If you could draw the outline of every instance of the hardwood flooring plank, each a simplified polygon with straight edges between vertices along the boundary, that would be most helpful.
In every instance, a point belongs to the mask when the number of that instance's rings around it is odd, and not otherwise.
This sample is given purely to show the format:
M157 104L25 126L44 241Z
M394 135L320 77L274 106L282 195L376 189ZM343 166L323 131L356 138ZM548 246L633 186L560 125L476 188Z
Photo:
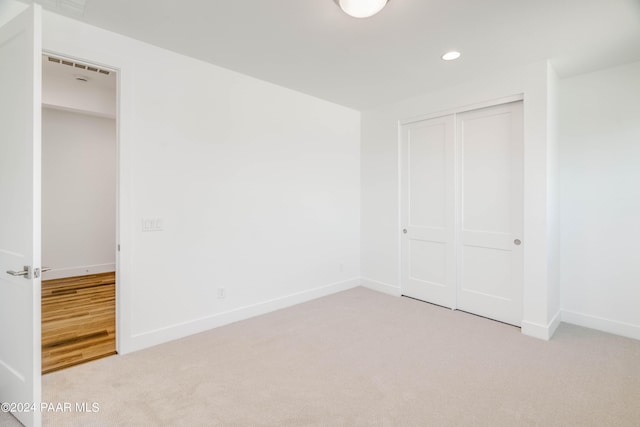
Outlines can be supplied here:
M115 273L98 274L42 281L42 372L47 373L81 363L116 354L115 343Z

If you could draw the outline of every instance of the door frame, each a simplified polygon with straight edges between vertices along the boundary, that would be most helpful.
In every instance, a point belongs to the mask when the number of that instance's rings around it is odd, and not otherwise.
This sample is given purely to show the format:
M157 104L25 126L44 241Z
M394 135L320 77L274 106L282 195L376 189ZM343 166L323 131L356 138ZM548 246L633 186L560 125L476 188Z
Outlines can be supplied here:
M525 97L523 93L513 95L489 100L459 107L426 114L421 115L398 121L397 130L398 187L397 190L398 198L397 209L397 216L398 220L396 229L398 249L398 275L397 279L400 291L400 295L404 295L404 291L406 287L402 280L403 272L402 273L403 260L402 247L403 209L402 189L403 183L402 142L403 128L408 125L418 122L450 115L455 115L484 108L497 106L503 104L521 101L523 102L523 109L526 108ZM456 206L459 203L458 196L460 186L459 179L459 163L457 160L454 165L454 190L456 193ZM454 221L454 241L459 242L459 232L461 217L456 209ZM456 311L457 307L457 291L451 309ZM455 144L454 155L457 159L458 153L458 144ZM523 202L526 190L523 183ZM456 290L458 285L457 280L455 284ZM526 235L526 230L523 230L523 235ZM457 273L459 266L456 266Z
M43 48L42 55L48 55L67 60L95 66L116 73L116 111L115 115L116 135L116 174L115 227L115 239L116 247L114 248L115 254L115 310L116 332L116 353L121 354L122 345L121 344L122 326L123 328L122 315L123 311L121 306L122 298L121 294L123 280L121 276L121 256L122 228L121 224L122 210L123 205L122 200L122 187L123 183L122 174L121 119L121 91L122 71L120 68L89 59L76 57L76 56Z

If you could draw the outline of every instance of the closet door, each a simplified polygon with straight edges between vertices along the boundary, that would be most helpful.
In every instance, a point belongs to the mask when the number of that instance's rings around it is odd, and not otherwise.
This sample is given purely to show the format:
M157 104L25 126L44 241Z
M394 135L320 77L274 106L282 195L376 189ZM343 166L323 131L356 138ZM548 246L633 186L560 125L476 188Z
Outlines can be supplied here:
M460 215L457 237L457 263L458 271L457 304L458 309L519 326L522 318L523 258L523 114L522 101L467 112L457 115L457 141L459 180L460 185L457 203Z
M454 246L455 216L454 206L455 200L455 176L454 165L455 133L454 116L447 116L405 125L401 128L401 170L402 232L401 251L402 291L404 295L452 308L455 306L455 250Z

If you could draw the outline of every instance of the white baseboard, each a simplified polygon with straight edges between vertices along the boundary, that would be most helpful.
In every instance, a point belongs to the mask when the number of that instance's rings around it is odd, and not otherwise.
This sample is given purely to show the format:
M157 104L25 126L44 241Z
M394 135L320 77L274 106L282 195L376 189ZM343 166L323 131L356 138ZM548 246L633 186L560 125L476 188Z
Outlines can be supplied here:
M561 311L558 311L554 316L550 322L545 325L533 322L523 321L521 325L521 330L522 334L547 341L550 340L553 335L561 322L562 318Z
M394 296L401 296L401 290L399 287L395 286L385 283L366 278L362 277L360 280L360 285L367 288L380 292Z
M124 354L139 350L198 333L281 309L360 286L360 281L357 277L349 280L334 283L282 297L276 298L255 304L220 313L154 330L136 334L129 338L123 336L119 353Z
M593 329L613 334L635 339L640 340L640 325L636 325L599 317L571 311L569 310L562 310L562 321L568 323Z
M46 280L79 276L111 272L115 271L115 263L110 263L106 264L102 264L82 266L55 268L49 271L42 273L42 280Z
M549 339L551 339L555 333L557 329L561 323L562 319L562 313L560 309L553 318L551 322L550 321L549 334Z

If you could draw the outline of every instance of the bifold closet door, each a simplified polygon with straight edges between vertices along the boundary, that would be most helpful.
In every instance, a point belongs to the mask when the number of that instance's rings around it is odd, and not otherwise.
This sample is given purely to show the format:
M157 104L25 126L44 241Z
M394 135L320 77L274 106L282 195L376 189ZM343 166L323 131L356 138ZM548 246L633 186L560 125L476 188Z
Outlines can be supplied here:
M457 203L461 214L457 238L457 308L466 311L519 326L522 318L523 258L522 234L523 228L523 113L522 102L516 102L458 114L456 118L459 180L460 185Z
M403 224L401 250L402 291L404 295L452 308L455 303L455 256L454 237L455 215L455 177L454 173L455 125L453 116L446 116L402 126L401 146L401 182L402 220Z

